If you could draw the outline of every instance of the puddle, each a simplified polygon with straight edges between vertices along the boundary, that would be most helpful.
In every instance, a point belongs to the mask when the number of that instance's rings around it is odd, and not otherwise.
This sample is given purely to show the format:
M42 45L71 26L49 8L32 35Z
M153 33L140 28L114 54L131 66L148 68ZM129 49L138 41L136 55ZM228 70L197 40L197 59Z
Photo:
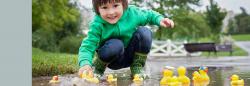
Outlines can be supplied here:
M233 74L237 74L241 77L240 78L244 79L245 83L245 86L250 86L250 71L249 66L244 66L236 67L224 66L218 67L220 66L214 67L216 66L208 66L209 70L208 74L211 80L209 86L230 86L230 79L229 77ZM56 85L52 85L48 84L48 83L51 78L52 77L41 77L33 78L32 81L32 86L74 86L73 83L75 78L77 77L76 74L71 74L67 75L59 76L59 80L61 80L61 83ZM112 74L116 75L118 80L117 82L117 86L135 86L132 82L129 71L129 69L125 69L123 70L113 71L112 70ZM150 79L148 79L143 82L143 86L160 86L159 82L161 78L161 72L157 72L152 70L148 70L145 72L149 72L152 71L150 77L151 75ZM192 66L194 67L187 67L187 75L190 79L192 76L192 72L198 70L198 67ZM97 84L88 84L88 86L90 85L93 86L108 86L108 84L104 79L102 80L101 80L100 84L96 85ZM174 75L178 75L177 74L176 70ZM105 72L105 74L110 73L111 73L111 72Z

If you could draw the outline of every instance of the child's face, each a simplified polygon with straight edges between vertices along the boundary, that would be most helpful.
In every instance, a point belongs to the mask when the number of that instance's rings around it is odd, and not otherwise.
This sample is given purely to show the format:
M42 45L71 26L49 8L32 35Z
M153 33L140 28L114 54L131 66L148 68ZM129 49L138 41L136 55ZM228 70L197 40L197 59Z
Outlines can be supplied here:
M113 3L109 3L102 5L98 7L99 11L100 14L103 19L111 24L113 24L117 23L118 19L119 20L123 13L123 9L122 2L115 2Z

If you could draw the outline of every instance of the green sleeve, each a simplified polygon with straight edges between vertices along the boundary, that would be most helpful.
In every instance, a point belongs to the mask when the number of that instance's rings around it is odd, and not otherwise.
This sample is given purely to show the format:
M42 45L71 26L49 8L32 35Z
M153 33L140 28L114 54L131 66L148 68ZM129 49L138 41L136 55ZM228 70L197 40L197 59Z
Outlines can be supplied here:
M99 45L101 35L101 31L98 24L92 24L94 23L90 24L90 30L87 35L87 37L83 40L81 45L79 49L78 60L80 68L81 67L85 65L89 65L92 66L92 62L94 54Z
M136 7L135 8L137 12L138 16L137 18L140 18L137 20L140 20L140 25L146 25L147 23L160 26L160 20L162 20L164 18L161 14L157 12L152 10L144 9Z

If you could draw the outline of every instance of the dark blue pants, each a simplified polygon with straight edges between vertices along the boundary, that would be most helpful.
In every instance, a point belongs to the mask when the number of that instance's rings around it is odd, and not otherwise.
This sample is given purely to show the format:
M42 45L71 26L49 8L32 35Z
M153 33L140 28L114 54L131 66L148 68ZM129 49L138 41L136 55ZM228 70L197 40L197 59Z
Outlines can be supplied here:
M106 41L103 46L101 46L98 50L97 48L98 58L99 58L103 61L107 63L108 63L108 67L115 70L118 69L129 67L131 64L132 63L135 52L146 54L147 54L150 52L152 41L152 33L148 28L144 27L139 27L133 34L133 36L127 48L124 48L123 42L121 40L117 39L111 39Z

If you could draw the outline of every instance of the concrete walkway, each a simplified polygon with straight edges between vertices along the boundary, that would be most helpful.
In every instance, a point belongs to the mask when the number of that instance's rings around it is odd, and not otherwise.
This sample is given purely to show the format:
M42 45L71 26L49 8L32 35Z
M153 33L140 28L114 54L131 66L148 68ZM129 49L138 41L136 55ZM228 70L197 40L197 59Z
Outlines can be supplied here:
M235 42L236 45L248 52L248 55L250 55L250 41L241 41L239 42Z
M150 60L147 61L147 69L151 69L149 71L153 72L151 71L153 70L157 72L157 71L161 71L164 66L171 66L176 67L180 66L191 67L189 68L194 67L204 66L211 67L221 68L234 67L247 67L247 69L250 69L250 65L249 60L250 62L250 57L248 56L238 57L234 56L236 57L217 57L219 58L213 57L208 57L210 58L202 57L188 57L172 58L154 57L154 59ZM147 71L149 70L145 70Z

